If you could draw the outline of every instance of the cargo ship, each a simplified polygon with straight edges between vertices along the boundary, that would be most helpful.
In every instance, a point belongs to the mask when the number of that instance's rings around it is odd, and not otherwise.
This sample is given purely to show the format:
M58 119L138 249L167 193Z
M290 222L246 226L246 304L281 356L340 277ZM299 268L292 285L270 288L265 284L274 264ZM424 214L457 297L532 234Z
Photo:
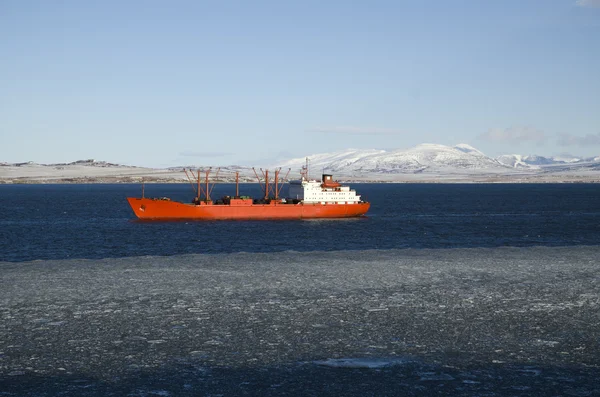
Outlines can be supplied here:
M289 180L288 197L280 198L282 185L279 175L281 170L276 170L274 181L269 180L269 171L261 171L263 175L262 181L255 169L256 176L264 194L260 199L239 195L239 173L236 171L236 192L234 196L225 196L216 200L211 200L211 194L214 184L209 183L210 169L203 172L206 180L201 183L201 171L197 170L197 175L192 171L184 170L196 194L191 203L173 201L168 198L145 198L142 184L142 198L127 197L127 199L136 217L145 220L259 220L294 219L346 218L363 216L369 209L370 203L363 201L355 191L333 180L332 174L323 174L321 181L308 179L308 167L303 167L300 180Z

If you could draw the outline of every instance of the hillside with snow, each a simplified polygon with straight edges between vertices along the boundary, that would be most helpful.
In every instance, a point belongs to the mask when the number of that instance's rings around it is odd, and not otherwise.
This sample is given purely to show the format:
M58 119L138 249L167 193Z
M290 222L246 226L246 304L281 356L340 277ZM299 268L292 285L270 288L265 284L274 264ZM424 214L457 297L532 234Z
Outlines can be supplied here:
M336 179L350 181L413 182L600 182L600 156L592 158L578 158L569 156L551 157L512 154L491 158L472 146L465 144L450 146L435 144L422 144L405 150L348 149L336 152L311 154L276 164L266 165L256 164L257 168L291 168L290 179L297 178L308 157L311 177L318 178L322 172L332 173ZM53 164L13 163L0 162L0 183L110 183L147 181L162 182L187 182L183 169L195 166L162 168L158 169L128 166L93 160L81 160L70 163ZM236 172L240 172L240 181L251 182L256 180L252 167L231 166L220 167L219 181L234 181Z
M461 144L453 147L435 144L422 144L407 150L395 150L391 151L377 150L350 150L342 152L329 153L309 155L311 168L328 172L346 174L353 173L369 174L434 173L474 173L496 171L501 172L512 171L512 168L496 160L486 156L478 150L466 144ZM282 168L298 169L305 163L305 158L297 158L281 164Z
M513 168L522 169L539 169L540 167L535 163L531 163L527 161L528 156L524 156L515 154L511 155L502 155L497 157L496 160L505 165Z
M496 158L501 163L510 167L533 170L544 170L547 172L558 169L568 170L589 169L595 169L600 161L600 156L591 158L584 158L569 156L559 156L547 157L536 155L525 155L514 154L510 155L503 155Z

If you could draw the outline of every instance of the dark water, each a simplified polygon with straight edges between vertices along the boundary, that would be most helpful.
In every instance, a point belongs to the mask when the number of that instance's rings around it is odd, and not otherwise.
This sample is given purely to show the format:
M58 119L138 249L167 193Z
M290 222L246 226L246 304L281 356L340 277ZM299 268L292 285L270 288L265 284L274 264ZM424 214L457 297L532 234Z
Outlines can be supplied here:
M141 193L139 185L0 185L0 396L298 396L600 396L600 199L600 184L516 185L355 184L354 188L373 204L367 217L347 220L310 221L138 222L124 198ZM190 201L191 188L182 185L146 185L146 195ZM231 194L233 186L216 186L214 195ZM257 187L248 185L240 193L258 195Z
M23 261L39 259L96 258L203 253L360 250L368 249L555 246L592 245L600 243L600 185L586 184L353 184L353 188L373 204L367 217L361 219L300 221L138 222L124 199L128 196L141 196L140 185L0 185L0 261ZM166 196L179 201L190 201L193 194L189 185L183 184L146 185L146 195L156 197ZM234 192L233 185L216 185L213 197ZM257 185L243 185L240 193L259 196Z

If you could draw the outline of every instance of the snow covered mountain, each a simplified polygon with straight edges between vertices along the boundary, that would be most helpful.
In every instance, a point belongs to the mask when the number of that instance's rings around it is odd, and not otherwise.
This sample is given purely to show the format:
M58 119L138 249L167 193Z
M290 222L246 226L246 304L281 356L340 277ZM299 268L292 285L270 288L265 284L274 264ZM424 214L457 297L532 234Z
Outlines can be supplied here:
M564 181L587 181L600 182L600 156L592 158L526 156L515 154L491 158L475 148L466 144L451 146L432 144L422 144L406 150L349 149L342 151L309 155L310 176L318 178L321 171L333 173L339 178L349 180L384 181L452 181L456 182L541 181L557 182ZM156 169L122 165L92 160L81 160L76 162L44 165L31 162L10 164L5 162L0 163L0 183L65 182L85 183L94 182L135 182L143 179L147 181L188 181L182 171L184 167L175 167ZM220 166L219 180L235 181L235 173L239 172L241 180L247 182L256 180L251 166ZM291 169L290 178L296 178L300 169L305 165L306 156L275 164L262 164L273 170L273 165ZM187 166L194 169L199 166Z
M467 144L462 143L454 146L454 148L464 152L485 157L484 153L473 147Z
M310 160L310 168L339 173L386 173L459 172L463 173L471 172L511 170L509 166L487 156L478 150L466 144L460 144L453 147L435 144L422 144L407 150L394 150L390 151L378 150L361 150L353 149L341 152L318 154L308 156ZM297 158L281 164L280 167L296 169L305 164L305 158Z
M590 158L585 158L569 156L559 156L547 157L535 155L529 155L525 156L517 154L510 155L503 155L496 158L501 163L516 168L538 169L546 166L561 165L571 165L575 166L583 164L592 163L600 161L600 157Z
M522 169L539 169L539 166L535 163L531 163L527 161L528 156L524 156L516 154L511 155L502 155L496 158L499 162L510 167Z
M347 149L338 152L314 154L307 156L309 160L309 167L312 169L325 169L333 171L347 167L366 157L385 153L385 150L365 149ZM293 170L301 169L306 163L306 157L295 158L277 165L283 168L290 168Z

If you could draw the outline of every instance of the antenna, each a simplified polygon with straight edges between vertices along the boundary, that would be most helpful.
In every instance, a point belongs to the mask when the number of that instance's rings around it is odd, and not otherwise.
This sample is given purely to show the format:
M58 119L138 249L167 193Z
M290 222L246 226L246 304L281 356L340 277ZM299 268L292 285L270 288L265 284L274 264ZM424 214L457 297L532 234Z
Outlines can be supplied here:
M307 180L309 180L309 159L310 158L306 157L306 168Z
M305 159L305 163L306 162L304 166L302 166L300 174L303 179L308 181L309 179L309 159L307 156Z

